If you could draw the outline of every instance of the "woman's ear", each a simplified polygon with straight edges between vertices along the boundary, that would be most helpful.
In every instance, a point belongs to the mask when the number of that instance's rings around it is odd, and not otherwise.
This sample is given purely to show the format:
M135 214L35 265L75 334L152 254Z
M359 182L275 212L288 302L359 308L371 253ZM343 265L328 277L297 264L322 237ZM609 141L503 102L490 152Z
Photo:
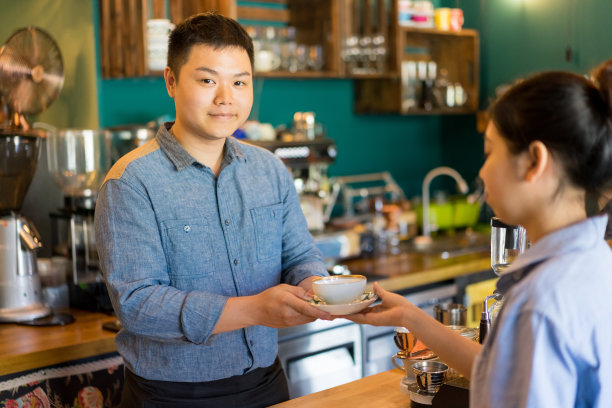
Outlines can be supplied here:
M550 162L550 153L545 144L538 140L537 140L530 143L526 153L526 161L527 163L525 175L525 180L529 182L537 180L545 171Z

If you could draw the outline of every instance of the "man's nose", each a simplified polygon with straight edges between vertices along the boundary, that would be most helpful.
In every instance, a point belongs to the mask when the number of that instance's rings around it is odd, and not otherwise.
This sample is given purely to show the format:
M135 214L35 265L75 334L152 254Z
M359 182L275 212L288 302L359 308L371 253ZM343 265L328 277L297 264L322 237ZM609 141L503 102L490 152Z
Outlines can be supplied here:
M231 87L227 85L219 85L215 96L215 103L218 104L227 104L231 103Z

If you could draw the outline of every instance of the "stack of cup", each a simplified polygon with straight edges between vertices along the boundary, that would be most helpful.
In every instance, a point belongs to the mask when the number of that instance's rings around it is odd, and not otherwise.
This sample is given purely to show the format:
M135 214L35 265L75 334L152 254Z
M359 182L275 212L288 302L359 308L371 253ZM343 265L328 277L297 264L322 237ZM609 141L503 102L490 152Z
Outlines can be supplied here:
M419 389L423 392L431 395L435 394L444 383L448 369L447 365L438 361L422 361L414 364L412 367L416 380Z
M148 69L152 71L161 71L166 67L167 59L168 37L174 26L169 19L152 19L147 21Z

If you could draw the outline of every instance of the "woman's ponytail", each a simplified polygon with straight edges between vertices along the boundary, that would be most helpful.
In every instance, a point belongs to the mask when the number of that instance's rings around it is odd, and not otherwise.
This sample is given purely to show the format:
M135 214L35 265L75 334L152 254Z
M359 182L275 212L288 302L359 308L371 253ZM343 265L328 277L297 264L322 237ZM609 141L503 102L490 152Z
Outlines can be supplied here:
M608 110L607 114L612 118L612 60L608 60L597 67L593 72L592 77Z

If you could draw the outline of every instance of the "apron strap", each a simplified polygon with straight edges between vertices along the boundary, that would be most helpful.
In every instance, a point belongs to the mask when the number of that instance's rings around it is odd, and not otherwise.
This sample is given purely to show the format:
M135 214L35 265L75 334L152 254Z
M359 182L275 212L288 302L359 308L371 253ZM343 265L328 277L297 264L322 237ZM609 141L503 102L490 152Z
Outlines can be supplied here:
M502 275L498 280L494 294L498 294L504 296L510 288L526 277L529 274L538 266L546 260L540 260L510 273Z

